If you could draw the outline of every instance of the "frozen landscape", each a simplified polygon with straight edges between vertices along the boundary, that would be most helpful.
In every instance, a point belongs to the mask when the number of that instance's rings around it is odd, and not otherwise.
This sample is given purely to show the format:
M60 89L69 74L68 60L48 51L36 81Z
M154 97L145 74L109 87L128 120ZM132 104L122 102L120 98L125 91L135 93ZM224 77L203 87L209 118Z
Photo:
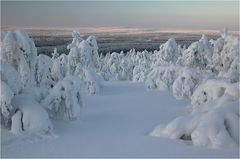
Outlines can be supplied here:
M57 2L48 1L44 2L5 2L1 2L3 23L1 27L0 72L1 81L0 102L1 124L1 158L239 158L240 96L239 44L240 38L238 23L238 1L204 2L181 1L181 3L173 1L143 2L122 1L115 2L107 1L95 2L91 1Z
M67 47L70 53L59 55L56 48L53 52L51 57L42 54L38 55L33 40L23 31L17 30L13 32L3 32L1 44L1 135L2 157L147 157L237 157L239 153L239 53L239 36L228 35L225 29L217 40L208 40L204 34L200 40L193 43L187 48L179 46L173 38L160 45L159 49L152 52L131 50L125 54L123 52L119 53L98 54L98 46L94 35L83 40L83 35L77 31L72 32L73 41Z

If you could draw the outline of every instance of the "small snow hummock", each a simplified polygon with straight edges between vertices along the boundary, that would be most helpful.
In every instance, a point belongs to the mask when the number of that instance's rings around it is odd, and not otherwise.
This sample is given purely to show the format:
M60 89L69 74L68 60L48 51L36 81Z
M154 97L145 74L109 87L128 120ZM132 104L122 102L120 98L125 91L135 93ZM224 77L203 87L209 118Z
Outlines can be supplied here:
M16 108L17 108L14 115L13 114L12 119L11 132L13 133L17 133L17 134L22 131L42 133L46 134L51 132L53 128L51 123L48 117L48 114L42 106L30 96L26 94L22 94L14 97L12 101L12 105Z

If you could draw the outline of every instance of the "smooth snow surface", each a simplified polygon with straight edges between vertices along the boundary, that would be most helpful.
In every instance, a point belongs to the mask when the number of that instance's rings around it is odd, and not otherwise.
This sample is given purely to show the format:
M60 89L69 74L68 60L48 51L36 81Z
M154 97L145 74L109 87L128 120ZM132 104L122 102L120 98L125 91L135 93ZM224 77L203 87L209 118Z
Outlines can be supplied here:
M191 142L179 140L174 140L148 136L154 127L160 123L165 125L177 117L188 113L188 106L191 102L187 100L176 100L170 92L166 91L147 91L143 83L139 83L112 81L110 82L103 82L103 86L100 93L93 96L84 96L85 107L82 110L83 112L79 120L71 121L53 121L54 131L58 137L54 138L37 140L30 136L25 137L21 136L15 136L2 127L2 136L1 140L2 152L2 157L58 157L134 157L232 157L239 157L239 152L237 148L219 149L210 149L203 147L192 146Z

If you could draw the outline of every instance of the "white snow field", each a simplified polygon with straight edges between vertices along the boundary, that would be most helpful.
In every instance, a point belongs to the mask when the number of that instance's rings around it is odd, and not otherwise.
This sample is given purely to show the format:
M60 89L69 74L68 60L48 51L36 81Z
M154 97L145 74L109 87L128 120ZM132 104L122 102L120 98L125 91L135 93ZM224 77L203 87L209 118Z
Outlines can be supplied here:
M21 134L17 136L2 128L2 132L1 151L2 157L21 157L23 158L30 157L34 158L39 157L102 157L154 157L219 157L238 157L239 152L237 147L222 149L210 149L202 146L193 146L190 141L176 140L149 136L149 134L158 123L166 124L181 115L188 114L190 107L190 100L176 100L170 91L149 91L144 84L140 82L136 83L124 81L104 81L100 94L93 95L87 95L83 96L85 106L82 109L81 114L79 119L71 121L60 121L58 120L52 121L54 128L54 133L51 135L42 136Z

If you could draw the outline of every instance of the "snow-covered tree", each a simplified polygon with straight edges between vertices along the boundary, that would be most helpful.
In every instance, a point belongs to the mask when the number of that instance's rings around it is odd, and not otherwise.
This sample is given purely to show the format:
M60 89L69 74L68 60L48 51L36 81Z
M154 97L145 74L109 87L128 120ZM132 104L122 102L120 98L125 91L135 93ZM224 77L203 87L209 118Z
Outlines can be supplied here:
M199 84L203 79L204 77L203 73L206 73L204 72L200 72L199 70L187 68L184 68L184 69L180 75L177 78L174 82L172 88L173 94L177 99L190 98L195 90Z
M51 76L53 77L54 81L58 81L63 79L67 74L68 68L68 56L65 54L61 54L59 57L54 60L53 61L53 65L51 71Z
M161 45L160 44L160 49L158 54L157 64L165 64L166 62L169 63L176 63L177 60L180 54L180 51L178 46L175 40L175 39L172 38L170 39L165 43Z
M74 76L67 76L62 80L60 81L51 89L49 94L41 103L48 111L51 118L61 119L65 120L69 120L74 119L79 117L80 109L82 105L81 92L83 85L82 87L82 82L78 77Z
M82 34L78 31L76 31L74 30L72 34L73 39L72 42L72 43L67 46L67 49L70 49L74 47L77 47L83 39L84 35Z
M11 103L11 101L14 95L13 91L11 89L5 82L1 81L1 85L0 90L1 88L0 99L0 103L1 119L1 124L6 125L4 126L9 126L10 120L11 120L11 116L14 110L14 108Z
M160 66L156 67L147 75L147 79L146 79L145 83L148 89L155 89L164 90L169 89L171 88L173 83L179 75L180 73L181 75L181 70L180 68L173 65L169 65L171 66Z
M91 54L92 60L94 67L98 68L99 66L99 62L98 58L99 60L98 49L98 43L97 45L96 37L91 35L92 36L89 36L86 40L89 44L91 48Z
M11 89L15 95L18 94L21 89L22 89L21 84L21 79L20 75L12 66L0 59L0 75L1 81L5 82Z
M59 53L57 52L57 48L54 48L54 52L52 54L52 59L55 59L59 57Z
M197 42L192 43L187 49L183 51L183 55L178 59L177 63L184 66L192 67L202 69L206 69L211 60L213 52L213 49L210 43L205 35L203 35L201 39Z
M53 66L53 65L52 61L50 57L45 55L40 55L38 56L37 56L35 69L35 76L37 87L43 87L48 89L53 87L56 82L54 80L51 75L51 70Z
M25 32L18 30L14 32L8 32L2 37L1 52L0 58L7 63L8 63L14 67L19 73L21 78L21 82L23 87L30 87L34 85L35 83L34 78L35 62L37 55L36 47L35 46L33 41L28 36Z

